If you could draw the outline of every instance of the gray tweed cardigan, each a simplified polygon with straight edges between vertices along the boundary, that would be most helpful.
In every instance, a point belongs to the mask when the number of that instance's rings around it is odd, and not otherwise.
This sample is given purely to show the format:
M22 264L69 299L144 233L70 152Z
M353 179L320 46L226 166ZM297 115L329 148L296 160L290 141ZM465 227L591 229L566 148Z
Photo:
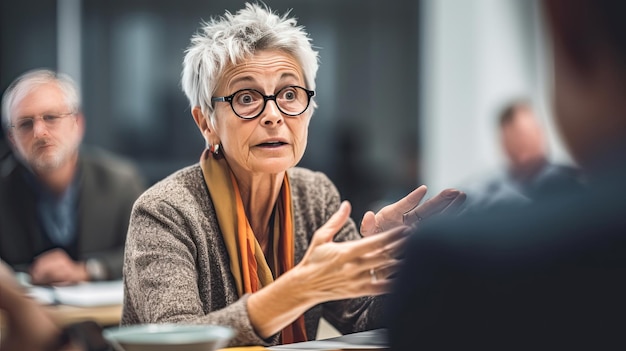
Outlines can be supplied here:
M213 202L220 200L210 198L200 166L196 164L180 170L148 189L136 202L132 211L125 251L124 270L124 303L122 324L155 323L181 323L226 325L235 329L237 334L229 346L250 345L269 345L278 343L278 334L266 340L260 338L251 326L246 306L248 294L239 299L230 269L229 258L216 217ZM295 229L295 256L296 264L302 260L313 234L339 208L340 198L337 189L324 174L301 168L288 169L292 194ZM305 313L306 328L309 340L315 337L319 320L322 316L343 334L380 327L382 298L361 298L329 302L316 306ZM339 241L361 238L353 221L349 221L334 240Z

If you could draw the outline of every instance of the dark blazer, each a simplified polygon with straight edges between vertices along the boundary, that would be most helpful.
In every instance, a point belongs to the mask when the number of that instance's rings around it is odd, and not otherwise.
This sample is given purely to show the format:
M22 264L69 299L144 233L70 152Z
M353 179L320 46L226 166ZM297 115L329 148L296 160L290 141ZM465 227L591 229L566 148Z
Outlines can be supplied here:
M103 262L109 273L111 279L121 278L123 258L123 252L130 214L133 203L146 187L145 181L134 165L103 150L91 149L81 151L79 162L80 173L79 186L77 240L75 247L67 251L76 260L95 258ZM42 236L36 217L36 198L32 187L27 184L24 173L29 171L11 155L0 163L0 257L17 270L26 270L35 256L56 247Z
M589 188L578 193L562 194L541 200L524 208L495 208L486 213L428 223L412 237L387 310L390 340L393 350L472 349L602 349L625 349L626 307L626 170L613 170L590 180Z

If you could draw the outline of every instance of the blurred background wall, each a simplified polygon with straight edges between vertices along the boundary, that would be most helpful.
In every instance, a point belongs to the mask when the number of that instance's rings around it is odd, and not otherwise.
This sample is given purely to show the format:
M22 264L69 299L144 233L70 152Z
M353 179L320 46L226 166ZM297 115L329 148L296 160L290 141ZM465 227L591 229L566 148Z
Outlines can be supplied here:
M421 0L420 71L420 123L419 128L420 150L423 160L420 174L433 192L450 186L465 185L472 181L477 181L503 166L504 159L500 149L496 126L498 113L505 104L515 99L527 99L531 102L546 128L551 156L556 162L571 163L571 159L564 148L553 123L550 98L551 68L546 65L548 55L540 3L536 1L514 0Z
M550 121L547 97L549 72L544 67L543 32L536 1L514 0L298 0L265 0L266 5L281 13L290 10L307 29L320 53L321 64L317 80L317 99L319 107L311 122L308 147L300 165L325 172L337 185L343 196L353 202L355 219L360 219L364 211L396 200L419 184L427 183L433 191L459 184L474 175L499 165L501 161L494 133L495 112L511 97L529 97L539 106L541 115ZM73 76L81 86L87 123L86 143L98 145L136 161L152 183L182 167L197 162L204 144L192 118L179 82L184 51L202 20L241 8L245 1L221 0L22 0L2 2L0 6L0 89L4 90L16 76L29 69L43 67L62 70ZM568 159L551 125L551 142L556 157Z

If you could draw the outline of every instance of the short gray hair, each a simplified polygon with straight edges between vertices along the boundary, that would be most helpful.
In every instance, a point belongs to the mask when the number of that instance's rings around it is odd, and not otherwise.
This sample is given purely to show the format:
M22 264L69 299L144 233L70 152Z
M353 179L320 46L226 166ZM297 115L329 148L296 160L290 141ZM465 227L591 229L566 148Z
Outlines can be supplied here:
M49 83L55 83L61 90L65 97L66 103L73 112L78 112L81 105L80 94L76 84L72 78L65 74L46 69L35 69L27 72L21 75L12 82L3 94L2 101L2 124L6 132L10 133L12 107L18 102L29 92L34 88L41 85Z
M229 63L236 64L251 56L257 51L277 49L283 51L294 56L299 63L303 71L306 87L311 90L315 90L315 79L318 68L318 52L313 49L311 41L303 26L298 26L295 18L288 18L289 12L281 17L274 13L266 6L255 4L246 3L245 8L240 10L234 15L227 11L223 16L202 23L201 31L193 36L184 58L181 85L189 101L191 107L199 106L205 116L209 115L214 122L214 110L211 101L222 73ZM316 108L313 100L311 108Z

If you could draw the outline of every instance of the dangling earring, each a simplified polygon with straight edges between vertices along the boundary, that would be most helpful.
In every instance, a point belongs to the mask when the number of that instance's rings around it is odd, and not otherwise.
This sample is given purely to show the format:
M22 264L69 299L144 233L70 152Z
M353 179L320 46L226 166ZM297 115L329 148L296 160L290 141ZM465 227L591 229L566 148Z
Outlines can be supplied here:
M219 152L220 144L219 143L217 144L209 145L209 152L212 153L216 158L219 154Z

